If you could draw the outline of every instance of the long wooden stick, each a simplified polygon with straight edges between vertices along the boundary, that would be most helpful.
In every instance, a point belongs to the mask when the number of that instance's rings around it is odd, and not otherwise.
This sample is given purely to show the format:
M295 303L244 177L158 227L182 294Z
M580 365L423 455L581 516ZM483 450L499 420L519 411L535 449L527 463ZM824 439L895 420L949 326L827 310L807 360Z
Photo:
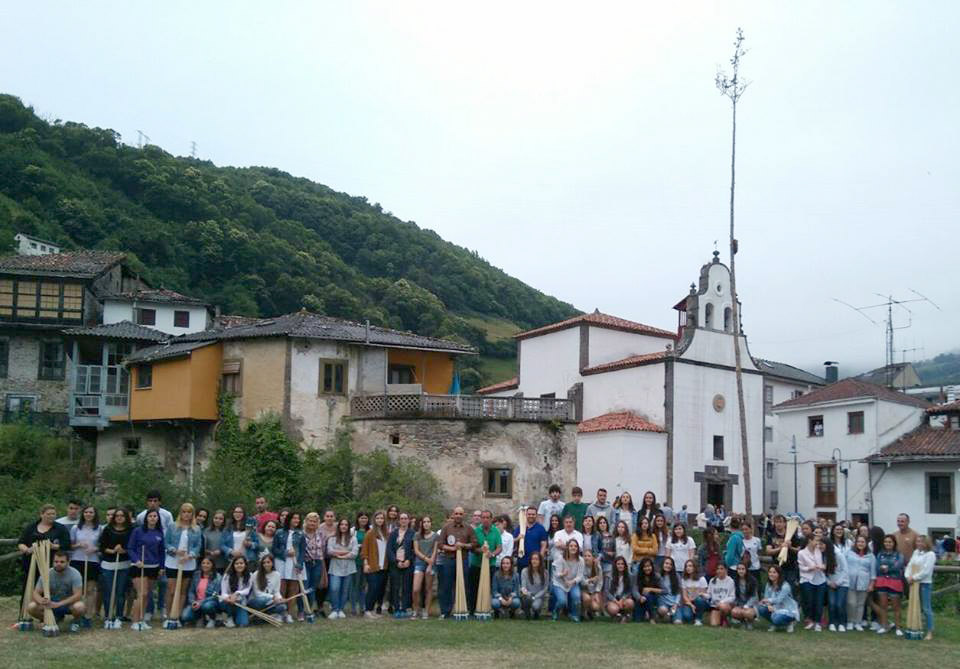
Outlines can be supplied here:
M173 603L174 611L169 612L173 615L169 616L174 620L179 621L181 611L180 598L182 583L182 564L178 557L178 565L176 583L174 594L174 601Z
M255 616L276 627L280 627L283 625L271 616L260 611L241 604L238 602L234 602L233 605L241 609L246 611L250 614Z
M308 616L312 616L314 615L309 601L309 597L307 596L303 579L302 574L298 574L298 582L300 590L297 596L302 597L304 607Z
M138 595L139 595L139 621L143 623L145 616L145 603L144 599L146 590L145 569L145 546L141 546L141 577Z
M37 569L36 562L36 553L37 547L35 542L32 550L25 589L21 614L21 620L29 620L29 615L27 609L29 604L32 600L33 593L35 586L35 581Z
M50 556L50 542L45 540L41 542L41 555L42 563L41 574L44 597L49 600L50 596L49 562ZM56 626L56 620L53 611L50 607L44 607L44 627Z

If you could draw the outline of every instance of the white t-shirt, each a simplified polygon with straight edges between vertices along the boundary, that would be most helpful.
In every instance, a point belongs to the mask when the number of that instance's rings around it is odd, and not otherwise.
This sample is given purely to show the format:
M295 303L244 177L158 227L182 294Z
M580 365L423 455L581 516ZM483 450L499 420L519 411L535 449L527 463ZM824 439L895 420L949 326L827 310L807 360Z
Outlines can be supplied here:
M499 565L504 556L512 556L513 550L514 538L510 532L501 532L501 542L502 550L496 557L496 564Z
M560 529L555 533L551 543L552 555L552 559L556 562L564 559L563 552L568 542L572 539L576 540L580 549L580 556L583 552L583 534L576 530L569 533L564 529ZM561 542L559 549L557 546L557 541Z
M743 544L744 550L750 554L751 562L750 566L747 568L750 570L759 570L760 566L759 553L762 543L759 537L754 536L750 539L743 538Z
M682 589L687 593L687 595L691 600L696 598L696 596L706 594L708 586L707 581L705 577L701 577L697 579L693 579L683 578L681 582Z
M245 550L244 543L247 539L247 531L232 531L233 541L233 546L232 551L241 551L241 554L245 554ZM232 559L233 555L228 555L227 560Z
M196 569L196 559L192 558L186 560L180 563L177 555L170 555L165 552L164 567L175 570L179 568L185 571L192 571ZM188 551L189 541L189 532L184 527L181 531L178 550Z
M682 543L670 541L666 542L667 555L673 559L676 571L682 572L687 561L691 559L695 555L696 547L694 540L690 537L686 537L686 541Z
M548 499L542 501L538 508L538 516L542 516L541 525L549 531L550 520L553 515L560 515L565 505L564 501L558 500L555 502L548 498Z

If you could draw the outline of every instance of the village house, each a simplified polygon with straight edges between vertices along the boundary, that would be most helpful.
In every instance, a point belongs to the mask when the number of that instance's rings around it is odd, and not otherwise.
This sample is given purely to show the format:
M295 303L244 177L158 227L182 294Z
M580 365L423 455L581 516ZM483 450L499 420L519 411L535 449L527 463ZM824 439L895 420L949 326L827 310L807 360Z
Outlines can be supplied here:
M576 403L579 423L577 442L577 480L587 493L604 486L613 494L629 490L636 499L649 489L678 509L684 504L694 513L709 503L744 509L740 429L736 390L730 273L715 251L713 260L701 267L699 284L692 284L689 293L673 307L678 311L678 330L670 331L596 312L517 334L518 377L477 391L486 396L532 398L567 398ZM798 396L822 385L824 379L789 365L753 358L742 331L740 337L753 507L756 512L765 506L769 467L765 446L774 440L777 423L769 410L778 397Z

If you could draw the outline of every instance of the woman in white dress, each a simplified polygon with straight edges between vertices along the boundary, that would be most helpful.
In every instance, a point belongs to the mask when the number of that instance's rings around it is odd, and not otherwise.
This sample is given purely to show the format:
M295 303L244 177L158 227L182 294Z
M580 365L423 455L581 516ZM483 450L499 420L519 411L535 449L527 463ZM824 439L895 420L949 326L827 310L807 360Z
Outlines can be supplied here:
M299 593L300 581L303 577L303 570L306 546L304 534L301 526L302 522L302 513L292 510L286 517L284 527L278 530L274 536L271 553L274 559L275 567L281 578L281 592L285 600ZM297 599L298 610L302 610L302 599Z

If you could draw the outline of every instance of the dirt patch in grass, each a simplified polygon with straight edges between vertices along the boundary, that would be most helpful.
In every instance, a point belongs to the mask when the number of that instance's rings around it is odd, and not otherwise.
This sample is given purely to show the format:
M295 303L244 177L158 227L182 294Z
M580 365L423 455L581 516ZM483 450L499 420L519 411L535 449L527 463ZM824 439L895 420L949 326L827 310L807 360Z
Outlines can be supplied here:
M414 648L398 648L393 651L376 653L364 656L363 663L370 666L393 667L454 666L464 669L487 669L507 663L522 666L537 666L543 664L545 657L564 650L556 647L547 649L541 646L528 649L517 649L512 641L504 639L506 645L496 650L464 649L440 649L436 648L421 650ZM611 668L662 667L668 666L674 669L699 669L709 666L688 660L676 655L653 652L627 652L605 653L602 658L602 666ZM572 661L575 666L587 666L598 656L586 654L572 646L566 654L565 664ZM342 658L328 658L328 660L313 660L311 666L332 666L342 664Z

